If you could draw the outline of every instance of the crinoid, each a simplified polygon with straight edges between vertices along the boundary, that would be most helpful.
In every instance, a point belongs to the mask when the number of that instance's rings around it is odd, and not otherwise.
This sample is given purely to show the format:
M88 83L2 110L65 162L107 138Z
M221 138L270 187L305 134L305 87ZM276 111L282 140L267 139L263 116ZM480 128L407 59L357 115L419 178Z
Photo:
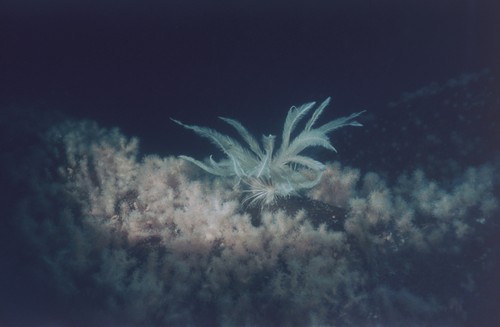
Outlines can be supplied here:
M298 107L291 107L286 117L279 150L275 151L275 135L262 136L262 147L241 123L232 119L221 117L219 118L235 128L245 142L247 147L241 145L237 140L209 128L184 124L178 120L172 119L176 123L208 139L223 151L228 158L217 162L210 156L204 163L186 155L180 157L193 163L211 174L228 177L237 177L237 183L243 182L246 188L244 192L248 193L244 201L251 205L268 205L274 203L277 198L297 194L302 190L312 188L318 183L325 168L324 164L308 156L301 154L306 148L320 146L336 152L329 139L327 134L344 126L363 126L354 119L364 112L363 111L333 120L316 128L312 127L330 101L329 97L317 107L307 122L303 130L292 138L292 133L303 117L315 106L315 102L306 103Z

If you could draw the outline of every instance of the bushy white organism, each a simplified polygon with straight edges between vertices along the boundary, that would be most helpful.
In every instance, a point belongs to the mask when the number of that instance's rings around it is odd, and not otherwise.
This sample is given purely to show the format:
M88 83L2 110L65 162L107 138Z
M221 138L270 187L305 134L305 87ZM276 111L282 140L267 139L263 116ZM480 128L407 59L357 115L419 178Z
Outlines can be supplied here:
M222 150L228 158L217 162L210 156L206 162L202 162L191 157L185 156L180 157L193 163L212 174L220 176L237 177L238 183L243 182L247 187L246 192L250 193L245 200L251 204L271 204L279 197L284 197L294 194L301 190L314 187L319 181L325 168L324 164L307 156L301 154L307 147L320 146L336 152L329 140L327 134L344 126L363 126L358 122L353 120L365 111L354 113L349 116L336 119L316 128L312 127L330 101L328 97L314 112L301 132L291 139L292 133L299 122L314 106L315 102L306 103L298 107L293 106L289 111L285 121L280 147L275 153L275 135L262 136L262 147L241 123L235 120L222 117L218 117L235 128L245 142L248 147L244 147L234 139L209 128L192 125L187 125L177 120L171 119L178 124L192 130L199 135L208 139Z

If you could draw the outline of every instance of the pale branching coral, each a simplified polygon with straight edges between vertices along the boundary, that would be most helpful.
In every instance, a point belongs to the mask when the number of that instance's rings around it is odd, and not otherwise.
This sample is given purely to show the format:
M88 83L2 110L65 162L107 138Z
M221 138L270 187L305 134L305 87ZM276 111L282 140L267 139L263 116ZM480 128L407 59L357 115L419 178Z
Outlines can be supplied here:
M184 124L177 120L173 121L210 140L221 149L228 158L224 160L217 162L210 157L208 162L202 162L186 155L180 157L195 164L211 174L222 176L234 176L238 177L238 183L242 182L247 186L246 190L249 194L246 199L250 204L262 203L271 204L279 197L284 197L295 194L300 191L314 187L319 181L325 168L324 164L301 153L307 148L315 146L320 146L336 152L329 140L327 134L345 126L363 126L354 119L364 112L363 111L336 119L316 128L312 127L330 101L328 97L314 112L302 131L292 139L292 134L297 125L301 120L314 106L315 102L306 103L298 107L292 107L289 111L285 121L280 147L275 153L275 136L271 135L262 137L262 147L243 125L236 120L220 117L224 121L235 128L249 148L244 147L234 139L209 128Z
M9 189L18 190L22 197L11 212L21 231L18 242L11 246L13 258L24 258L21 275L39 281L35 289L46 289L54 313L73 312L74 316L60 321L59 325L112 326L418 326L451 321L448 325L460 325L456 313L449 310L450 302L459 312L465 312L453 299L467 298L495 251L485 243L498 232L497 167L488 165L473 167L448 179L433 179L423 170L407 173L393 182L375 172L365 172L335 163L327 164L318 185L307 193L315 205L291 211L263 207L258 222L241 208L239 191L233 188L230 178L200 179L199 171L188 160L150 155L139 158L138 140L124 136L116 130L106 130L91 122L64 122L41 134L35 150L11 169L24 172L24 181L18 175L6 181ZM346 208L345 218L339 219L319 203ZM23 294L32 295L33 282L29 282ZM324 220L313 220L313 212L320 212ZM291 164L292 175L301 172ZM17 323L11 326L37 325Z

